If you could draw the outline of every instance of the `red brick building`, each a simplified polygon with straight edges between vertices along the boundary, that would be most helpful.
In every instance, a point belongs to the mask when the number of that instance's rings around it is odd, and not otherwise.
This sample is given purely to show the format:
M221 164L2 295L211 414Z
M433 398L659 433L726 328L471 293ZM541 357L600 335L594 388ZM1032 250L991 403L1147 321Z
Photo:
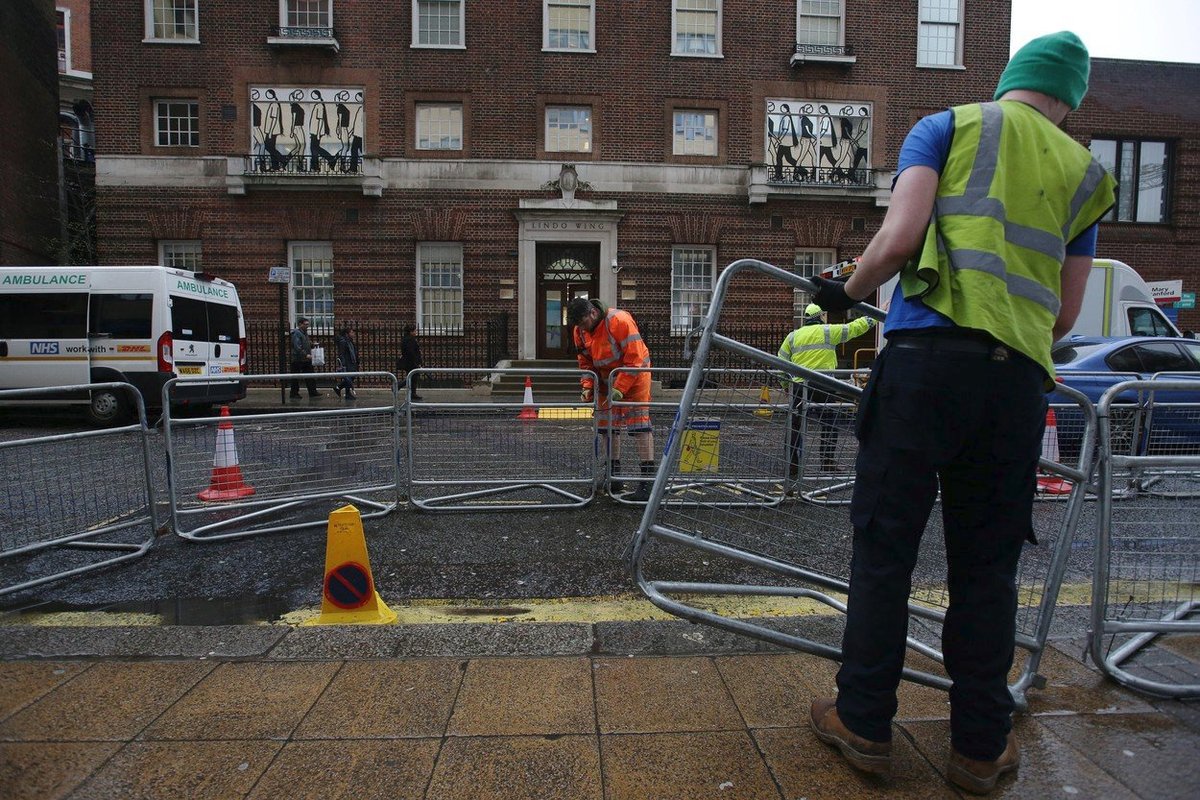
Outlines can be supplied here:
M102 263L169 263L202 268L238 283L250 324L276 325L276 291L266 281L270 266L290 265L289 318L305 313L320 326L347 319L392 328L411 318L453 358L453 340L503 316L507 354L515 357L554 357L563 354L562 306L582 293L631 310L654 337L656 363L664 363L662 339L693 326L703 314L717 271L735 259L752 257L809 272L860 253L883 218L899 145L916 118L949 105L989 98L1009 51L1009 3L930 0L901 4L850 1L674 0L638 4L575 0L510 3L440 0L369 4L338 0L274 0L253 3L144 0L95 4L93 20L98 136L99 257ZM786 290L762 290L737 309L777 339L792 326L794 297Z

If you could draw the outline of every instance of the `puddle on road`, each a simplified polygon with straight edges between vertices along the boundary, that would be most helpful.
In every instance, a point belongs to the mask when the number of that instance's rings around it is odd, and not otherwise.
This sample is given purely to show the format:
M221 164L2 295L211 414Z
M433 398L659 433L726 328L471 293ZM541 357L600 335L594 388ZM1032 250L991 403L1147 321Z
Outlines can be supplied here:
M292 608L282 599L253 595L233 598L182 598L124 603L91 605L50 602L0 612L0 624L62 626L181 625L185 626L218 625L271 624Z

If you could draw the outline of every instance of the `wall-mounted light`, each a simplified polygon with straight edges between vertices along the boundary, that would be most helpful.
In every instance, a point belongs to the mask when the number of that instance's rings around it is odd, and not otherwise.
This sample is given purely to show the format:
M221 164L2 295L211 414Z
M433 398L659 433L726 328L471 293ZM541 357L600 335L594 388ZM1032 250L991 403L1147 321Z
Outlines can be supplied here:
M610 266L614 274L618 274L622 270L624 266L623 262L628 255L628 251L617 251L616 255L612 260Z

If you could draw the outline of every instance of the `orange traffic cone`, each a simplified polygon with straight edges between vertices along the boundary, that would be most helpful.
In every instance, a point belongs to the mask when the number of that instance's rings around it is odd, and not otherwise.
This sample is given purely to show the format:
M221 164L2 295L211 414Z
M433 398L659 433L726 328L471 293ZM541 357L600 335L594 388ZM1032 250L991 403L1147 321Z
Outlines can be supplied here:
M523 420L534 420L538 419L538 411L533 402L532 385L531 378L527 375L524 388L523 408L517 418Z
M1047 460L1057 463L1061 460L1057 434L1056 417L1053 408L1049 408L1047 412L1045 430L1043 438L1042 457ZM1072 488L1070 482L1060 476L1039 473L1037 480L1037 488L1039 492L1058 495L1069 494Z
M203 501L227 501L249 496L255 494L255 489L244 482L239 464L230 412L228 406L222 406L220 415L222 419L217 428L216 445L211 478L209 488L198 493L198 498Z

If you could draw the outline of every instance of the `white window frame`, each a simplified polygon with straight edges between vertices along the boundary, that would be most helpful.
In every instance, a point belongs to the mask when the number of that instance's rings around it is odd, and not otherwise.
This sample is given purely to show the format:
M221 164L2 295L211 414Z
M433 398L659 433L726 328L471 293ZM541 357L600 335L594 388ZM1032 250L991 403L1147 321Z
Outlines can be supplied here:
M677 49L678 43L678 20L681 2L687 2L687 0L672 0L671 56L702 58L723 58L723 43L722 39L723 23L723 0L716 0L715 19L715 53L702 53L682 51ZM698 9L683 9L695 12Z
M837 250L830 248L797 247L794 252L793 263L793 271L799 276L809 278L821 275L823 271L837 262ZM796 287L793 291L793 322L796 327L800 326L804 318L804 309L812 300L811 293Z
M716 276L716 246L679 244L672 246L670 268L671 283L670 298L670 335L675 336L683 336L688 334L695 325L678 323L683 315L677 312L677 308L683 305L676 293L686 293L693 294L705 291L704 289L686 288L679 285L679 281L683 277L676 272L678 254L682 251L705 252L709 258L707 297L701 301L700 320L705 317L711 303Z
M918 0L917 19L916 66L924 68L960 70L965 68L963 62L964 20L964 0L957 0L957 21L952 23L941 21L925 21L924 16L926 0ZM922 46L922 40L923 30L925 25L952 25L956 27L954 64L930 63L925 60L926 51Z
M423 152L434 152L438 151L451 152L460 152L464 149L463 114L463 103L458 101L431 102L419 101L414 104L414 148ZM458 112L457 129L458 147L422 147L421 143L423 131L421 121L421 113L423 109L434 109L436 108L447 109Z
M710 158L716 158L720 152L720 112L716 109L694 108L674 108L672 116L672 154L676 156L690 156ZM686 150L686 138L684 151L679 150L676 132L680 128L679 115L691 115L712 116L712 152L690 152ZM708 125L703 130L708 131Z
M56 25L57 23L57 14L63 14L64 40L64 58L60 70L60 74L72 74L71 35L71 9L64 7L56 6Z
M152 111L153 119L153 143L154 147L171 148L197 148L201 147L200 134L201 105L199 98L179 97L154 98ZM159 109L162 104L182 104L195 105L196 109L195 121L196 125L195 132L196 140L195 144L189 143L161 143L160 138L160 116Z
M202 271L203 262L202 241L198 240L160 240L158 244L158 263L162 266L188 270L195 272ZM176 256L180 257L180 261L174 261Z
M314 241L300 240L288 242L288 267L292 276L288 286L289 301L288 305L289 325L294 327L299 316L307 317L316 331L323 333L332 332L335 318L334 293L334 260L333 245L331 241ZM297 268L297 260L304 257L306 249L310 255L328 256L320 259L328 264L328 285L307 284L297 279L304 271ZM301 306L306 302L314 305L318 302L324 303L328 301L328 310L315 311ZM298 293L308 291L311 296L301 297ZM319 258L309 257L309 262L316 262Z
M288 19L289 7L293 0L279 0L279 24L280 28L287 27L312 28L322 28L326 27L332 29L334 25L333 21L334 13L334 0L329 0L329 13L327 25L290 25Z
M416 320L419 331L431 325L436 332L443 334L455 334L460 335L464 333L464 324L463 317L465 290L464 284L465 268L462 242L428 241L417 242L415 258L416 274L415 280L416 290ZM433 314L427 314L425 307L426 292L432 289L447 291L446 287L426 287L424 280L424 255L426 247L445 247L457 249L457 258L458 296L456 302L453 298L442 302L457 303L457 313L438 312L437 318L453 320L448 324L435 324L429 319Z
M465 39L466 35L465 24L465 0L442 0L446 2L456 2L458 6L459 30L459 42L447 44L433 43L423 43L419 42L420 30L420 21L419 0L412 0L412 40L411 47L416 48L447 49L466 49Z
M198 0L176 0L176 2L190 2L195 23L195 36L190 38L186 37L172 37L160 38L155 36L154 13L154 5L157 0L144 0L144 43L200 44L199 33L199 17Z
M832 15L822 14L803 14L803 0L796 0L796 43L800 45L827 46L843 47L845 43L845 0L837 0L839 6L837 15L838 19L837 41L832 43L804 41L801 37L802 21L805 16L827 18Z
M547 153L593 153L595 149L595 138L594 115L592 106L587 105L561 104L545 105L543 124L543 150ZM550 116L552 111L559 109L581 109L587 111L587 135L586 146L582 149L560 149L551 146Z
M584 0L580 2L573 0L543 0L543 51L554 52L587 53L595 53L597 42L595 16L596 0ZM549 19L551 6L563 5L582 6L584 1L588 5L588 32L590 46L586 48L580 47L550 47L550 36Z

